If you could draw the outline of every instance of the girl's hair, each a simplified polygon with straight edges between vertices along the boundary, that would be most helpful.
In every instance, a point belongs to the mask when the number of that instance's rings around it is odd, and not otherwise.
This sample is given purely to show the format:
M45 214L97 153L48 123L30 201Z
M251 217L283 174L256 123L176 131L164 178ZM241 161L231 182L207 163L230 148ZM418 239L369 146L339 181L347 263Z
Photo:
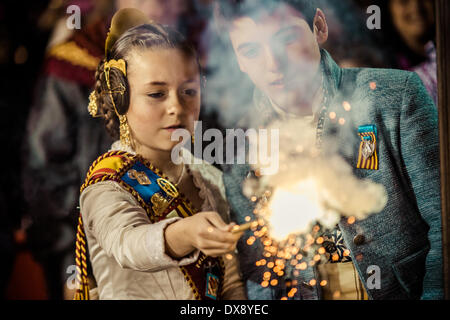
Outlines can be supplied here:
M197 55L195 50L179 32L169 27L158 24L143 24L130 29L121 36L115 43L107 55L108 60L114 59L116 60L123 59L127 63L131 52L136 49L147 49L151 48L160 49L178 49L188 57L191 57L196 60L200 73L200 68ZM115 68L111 68L109 72L109 77L114 104L112 102L105 76L104 67L106 59L103 59L98 65L95 76L96 81L94 92L96 98L98 109L98 114L105 119L105 125L108 132L114 139L119 139L119 121L114 108L115 103L118 112L121 116L128 111L130 99L129 83L126 76L119 70ZM126 88L122 95L119 88Z

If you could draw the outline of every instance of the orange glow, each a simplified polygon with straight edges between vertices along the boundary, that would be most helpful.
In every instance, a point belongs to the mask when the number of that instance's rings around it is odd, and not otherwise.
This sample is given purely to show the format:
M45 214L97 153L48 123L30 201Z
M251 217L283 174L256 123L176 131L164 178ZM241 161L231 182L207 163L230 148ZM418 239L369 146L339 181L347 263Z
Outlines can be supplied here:
M332 120L336 119L336 113L334 112L330 112L329 116L331 120L332 118Z
M347 221L349 223L347 224L351 224L355 223L356 219L354 216L350 216L352 217L349 217Z
M344 118L340 118L339 120L339 124L342 125L344 125L346 121Z
M320 191L316 181L312 179L306 179L285 187L275 189L269 205L271 214L270 218L271 230L271 236L276 239L282 240L287 238L292 234L300 232L306 232L310 227L311 222L316 220L325 213L320 197ZM314 243L315 239L311 237L308 240L310 244ZM302 211L297 209L302 207Z
M304 151L304 147L302 145L298 145L296 146L296 150L298 153L302 153Z
M270 279L271 275L271 273L269 272L265 272L263 276L263 277L265 280Z
M318 249L318 253L321 254L325 254L326 251L324 247L322 247Z
M273 286L276 286L278 284L278 280L276 279L272 279L274 280L271 280L270 284Z
M298 269L303 270L305 270L307 267L307 263L305 262L303 262L301 263L296 266L296 269L298 266Z
M312 234L307 234L307 242L305 242L309 245L310 245L314 243L314 238L310 235Z
M273 262L269 262L267 265L268 268L273 268L274 267L274 263Z
M376 82L370 82L370 86L369 84L371 90L375 90L377 87L377 86Z
M289 292L288 294L289 295L287 296L292 298L295 294L297 291L297 289L296 288L292 288Z
M346 110L344 111L349 111L351 110L351 106L349 102L345 101L344 101L342 105L344 106L342 107Z
M327 284L327 280L322 280L320 283L321 286L326 286Z
M318 239L317 237L316 243L318 244L322 244L324 242L324 238L323 237L319 237Z
M310 280L309 284L311 285L309 286L315 286L317 282L315 279L311 279L313 280Z
M261 286L263 287L267 287L269 284L269 282L265 280L266 281L261 282Z

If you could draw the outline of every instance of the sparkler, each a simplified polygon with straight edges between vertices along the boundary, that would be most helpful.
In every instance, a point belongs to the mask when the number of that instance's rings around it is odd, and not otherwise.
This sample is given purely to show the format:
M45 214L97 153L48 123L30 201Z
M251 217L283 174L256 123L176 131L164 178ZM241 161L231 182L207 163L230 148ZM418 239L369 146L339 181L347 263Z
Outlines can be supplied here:
M253 212L257 221L250 221L250 217L246 217L246 223L234 227L232 232L237 233L250 229L254 232L247 240L247 245L253 246L258 238L263 246L262 256L254 264L265 269L264 276L261 280L261 287L277 286L279 277L286 275L294 281L285 284L290 289L285 296L291 298L296 294L294 282L301 272L314 266L339 257L330 248L328 234L343 217L347 218L347 223L352 224L382 210L387 202L387 193L383 186L368 180L361 180L353 174L352 167L329 145L326 153L322 154L315 148L316 132L309 124L296 120L291 122L273 123L274 128L284 128L280 132L280 141L284 143L280 150L280 171L274 175L263 175L257 179L248 179L243 186L243 192L255 205ZM349 112L354 109L349 102L343 101L342 110L328 113L330 120L342 126L347 122L344 116L345 112ZM308 285L328 286L327 281L322 279L312 279ZM353 145L355 137L347 136L349 145ZM344 256L349 254L349 250L345 250ZM254 169L259 169L257 164Z
M269 202L269 214L267 218L270 226L270 233L272 237L279 240L286 239L290 234L305 233L309 231L313 222L320 221L329 228L338 222L340 210L332 205L332 200L325 190L321 189L317 181L313 178L309 178L295 183L290 186L274 189L272 198Z
M319 218L321 210L338 210L327 203L320 203L317 200L313 203L301 193L291 193L282 189L274 193L274 199L271 203L269 210L271 213L268 219L268 223L271 227L271 235L279 239L286 238L289 234L296 233L300 231L316 218ZM257 227L259 223L257 219L243 224L234 226L231 231L234 234ZM313 180L309 180L305 182L305 187L311 188L309 194L313 193L316 194Z
M233 234L248 230L249 229L258 225L258 221L254 220L247 223L241 225L237 225L232 228L231 233L233 233Z

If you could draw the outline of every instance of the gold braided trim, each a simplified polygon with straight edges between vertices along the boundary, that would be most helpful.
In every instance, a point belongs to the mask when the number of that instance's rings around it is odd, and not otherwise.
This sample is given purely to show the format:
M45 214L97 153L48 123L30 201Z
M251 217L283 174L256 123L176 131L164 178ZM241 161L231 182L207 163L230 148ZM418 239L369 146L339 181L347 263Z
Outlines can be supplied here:
M121 178L138 160L164 179L169 179L161 171L144 158L121 151L113 151L104 154L95 160L89 169L84 183L80 189L80 193L89 186L99 182L108 181L113 181L119 183L122 187L133 195L133 196L145 210L152 223L158 222L151 208L142 198L140 194L122 180ZM77 280L79 286L75 295L74 300L89 300L89 288L87 272L86 255L86 237L83 228L83 223L81 214L80 213L77 231L76 252ZM112 156L122 156L126 158L121 168L115 174L107 174L95 179L91 179L92 172L100 161ZM196 300L202 300L199 291L188 272L184 267L179 267L183 274L193 293ZM189 200L183 194L179 193L179 197L183 200L189 216L195 214L197 211ZM223 283L223 278L225 270L223 259L219 257L219 265L222 270L221 283Z
M95 160L88 171L86 179L84 183L80 189L80 193L87 187L98 182L109 180L117 182L125 189L133 195L139 203L146 211L150 219L153 223L158 221L151 208L132 187L122 181L121 177L138 161L142 163L156 174L172 183L168 177L159 169L146 159L138 155L134 155L123 151L113 151L104 154ZM111 175L106 175L100 178L94 179L89 179L98 163L108 157L114 156L116 155L123 156L128 159L118 171ZM184 205L190 210L191 215L195 214L198 211L189 199L182 193L178 191L178 198L184 201ZM177 206L172 205L168 207L169 212L177 207Z
M76 264L76 280L78 287L74 296L74 300L90 300L87 266L87 243L86 236L84 232L83 222L81 213L80 213L77 227L75 256ZM105 175L97 179L89 179L94 169L99 162L108 157L118 155L126 157L128 160L124 160L124 167L129 163L134 163L126 152L114 151L105 154L96 159L89 169L85 182L80 189L80 193L88 186L98 182L113 179L117 175Z
M88 278L86 258L86 237L83 231L83 223L82 218L80 213L78 223L76 239L76 281L78 285L74 298L74 300L90 300Z
M67 61L76 66L80 66L92 71L95 71L100 61L100 59L91 55L87 50L77 45L73 40L69 42L64 43L51 47L48 53L50 57L51 56L61 60Z
M84 184L82 185L80 189L80 193L88 186L92 184L94 184L89 181L94 169L98 164L98 163L107 158L113 156L123 156L127 158L129 160L124 163L124 165L129 162L133 160L135 156L123 151L112 151L104 154L99 157L93 162L88 171L86 177ZM96 182L99 182L99 179L96 179ZM118 174L114 174L115 177Z
M196 300L202 300L199 292L198 289L193 281L191 277L187 271L184 267L179 267L183 274L193 293Z

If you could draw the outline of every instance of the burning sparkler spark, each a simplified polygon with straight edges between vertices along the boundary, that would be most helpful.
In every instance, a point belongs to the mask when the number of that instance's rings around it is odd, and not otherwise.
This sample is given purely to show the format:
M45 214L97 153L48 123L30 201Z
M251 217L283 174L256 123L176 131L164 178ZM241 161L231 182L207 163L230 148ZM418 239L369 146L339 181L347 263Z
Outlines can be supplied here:
M387 195L384 187L371 181L358 179L349 165L331 145L323 154L317 150L315 143L316 131L304 122L291 121L272 125L280 129L280 171L272 176L264 175L257 179L249 179L243 186L243 193L255 204L254 213L256 217L254 221L247 219L245 224L234 227L235 232L252 229L253 235L247 239L247 244L252 246L259 237L264 247L262 259L256 262L256 266L265 268L272 277L261 280L261 285L266 286L272 285L272 280L285 275L296 278L304 270L331 259L335 261L340 257L327 251L324 235L328 230L332 230L344 216L349 225L383 209L387 202ZM348 112L353 110L349 103L343 103L343 109ZM330 117L338 122L339 116L331 111ZM327 285L326 281L315 280L314 284ZM287 297L292 298L296 293L292 290ZM346 120L342 117L339 124L344 125ZM258 164L252 168L258 171ZM349 255L348 249L343 255Z
M258 221L256 220L240 225L237 225L232 228L231 233L237 233L248 230L249 229L253 227L256 228L258 225Z

